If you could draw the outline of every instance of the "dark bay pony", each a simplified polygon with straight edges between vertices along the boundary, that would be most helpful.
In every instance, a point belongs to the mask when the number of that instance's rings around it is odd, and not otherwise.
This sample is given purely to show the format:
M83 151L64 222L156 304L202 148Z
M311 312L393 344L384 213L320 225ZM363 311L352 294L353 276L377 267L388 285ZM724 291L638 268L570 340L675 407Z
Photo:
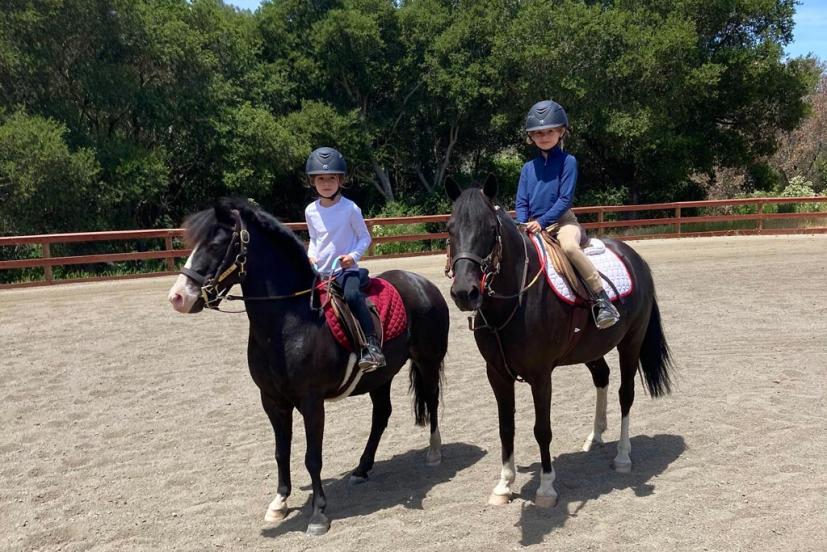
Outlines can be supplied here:
M339 346L316 307L319 301L313 286L319 281L309 263L304 246L292 232L263 210L243 200L222 200L214 207L191 216L186 223L187 236L194 249L168 297L176 311L195 314L206 306L216 308L233 283L240 282L250 323L247 353L250 372L260 391L261 403L275 431L278 490L264 517L268 521L279 521L287 515L287 499L291 492L290 465L293 409L303 415L307 444L305 465L312 479L312 513L306 533L318 536L328 531L330 523L325 513L326 501L321 479L325 400L369 393L372 401L372 418L370 434L362 456L350 478L353 483L364 482L374 463L376 451L392 410L390 394L392 380L409 358L415 419L418 425L430 424L430 443L425 462L432 466L441 462L441 443L437 420L443 361L447 346L449 318L446 302L434 284L416 274L395 269L378 275L398 289L405 306L408 323L407 331L383 344L388 366L366 374L357 371L356 355Z
M594 429L584 443L584 451L603 442L603 433L607 428L606 411L609 368L603 356L616 346L619 353L620 379L621 434L613 464L617 472L631 471L629 427L629 414L634 398L634 379L639 366L650 395L655 398L670 391L672 363L662 328L651 272L643 259L623 242L606 239L605 244L623 260L633 280L633 293L617 305L621 315L620 323L599 331L590 317L579 316L584 323L575 331L571 323L577 307L561 302L543 279L539 259L525 232L514 223L508 214L493 204L497 189L496 179L489 177L482 188L472 188L462 191L452 181L445 185L454 207L447 227L450 239L449 260L454 273L451 295L460 310L474 312L475 341L486 362L487 376L497 401L502 455L501 477L489 500L490 504L504 504L511 499L514 480L515 380L522 379L531 386L535 412L534 434L540 449L541 463L540 484L534 500L537 505L547 507L556 505L555 476L549 449L551 441L550 409L552 388L551 375L555 366L585 363L591 372L597 395Z

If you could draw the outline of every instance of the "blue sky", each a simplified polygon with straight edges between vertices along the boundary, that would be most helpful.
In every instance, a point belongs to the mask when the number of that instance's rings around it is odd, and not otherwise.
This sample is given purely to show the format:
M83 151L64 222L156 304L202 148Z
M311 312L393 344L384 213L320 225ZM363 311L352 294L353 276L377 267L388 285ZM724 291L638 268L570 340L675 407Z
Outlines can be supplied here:
M813 53L823 61L827 61L827 0L802 0L797 7L797 12L795 17L794 40L786 49L786 53L792 57ZM225 0L225 3L231 4L244 9L255 10L260 4L262 0Z

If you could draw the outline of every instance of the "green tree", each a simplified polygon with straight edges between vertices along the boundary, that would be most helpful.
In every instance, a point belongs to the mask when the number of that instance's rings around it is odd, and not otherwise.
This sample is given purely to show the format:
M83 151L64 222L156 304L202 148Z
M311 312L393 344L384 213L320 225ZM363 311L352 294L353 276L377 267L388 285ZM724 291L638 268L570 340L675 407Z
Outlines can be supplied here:
M99 179L100 168L92 151L84 148L72 151L65 140L67 129L57 122L17 111L0 123L0 234L5 235L47 233L92 230L103 225L105 211L109 204L109 198Z

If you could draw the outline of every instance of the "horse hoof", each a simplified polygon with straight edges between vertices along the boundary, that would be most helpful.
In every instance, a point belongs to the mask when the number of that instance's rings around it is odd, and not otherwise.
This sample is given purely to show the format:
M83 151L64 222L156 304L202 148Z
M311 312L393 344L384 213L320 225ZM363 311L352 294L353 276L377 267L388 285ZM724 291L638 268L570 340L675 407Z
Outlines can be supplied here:
M613 463L613 467L616 472L621 473L630 473L632 470L632 462L625 463L627 462L619 462L615 460Z
M312 537L317 537L325 535L328 531L330 527L329 521L326 522L312 523L307 526L306 535Z
M492 493L489 498L488 503L489 505L498 506L502 506L511 503L511 494L505 495L501 495L494 493Z
M287 515L288 511L286 508L281 510L268 509L264 517L266 522L278 522L283 520Z
M536 495L534 501L535 505L540 508L552 508L556 506L558 501L557 495L546 496Z
M357 476L358 475L351 474L349 477L348 481L350 485L355 486L363 484L367 482L368 481L368 477Z
M426 455L426 466L432 467L440 465L442 460L442 456L441 452L433 453L429 451Z
M316 512L311 518L311 520L307 527L306 534L307 536L316 537L321 536L327 533L330 527L330 522L326 515L320 512Z

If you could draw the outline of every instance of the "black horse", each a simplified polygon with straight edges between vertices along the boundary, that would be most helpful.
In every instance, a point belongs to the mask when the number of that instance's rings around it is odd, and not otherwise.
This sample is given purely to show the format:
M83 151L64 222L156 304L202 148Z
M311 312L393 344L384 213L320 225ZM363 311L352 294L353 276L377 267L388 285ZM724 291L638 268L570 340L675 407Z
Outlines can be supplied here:
M551 374L555 366L585 363L591 372L597 395L594 429L585 442L584 451L601 442L606 426L606 405L609 368L603 357L613 348L618 348L621 377L619 392L621 411L621 434L613 467L619 472L631 471L629 428L629 412L634 399L634 380L639 364L651 397L658 397L670 391L671 358L664 336L651 273L645 261L625 243L606 239L606 245L622 259L633 279L633 293L619 305L621 321L608 329L598 330L585 314L585 308L563 303L542 280L540 261L527 236L504 211L493 204L498 185L493 177L489 177L482 189L472 188L462 191L451 181L446 187L454 206L447 226L450 240L449 265L455 275L450 295L461 310L476 313L471 320L477 345L486 362L487 375L497 401L503 465L500 480L488 502L502 505L511 499L514 480L515 382L518 378L530 384L535 408L534 434L540 449L542 469L535 503L548 507L556 504L557 494L553 485L555 477L549 450L552 434L550 422ZM576 329L572 322L577 316L581 322Z
M356 355L339 346L317 308L316 285L319 279L309 263L304 246L292 232L263 210L243 200L221 200L216 207L191 215L186 224L187 239L195 248L168 297L176 310L187 313L199 312L204 306L216 308L233 283L240 282L249 319L248 362L252 378L260 390L262 405L275 431L278 490L264 517L268 521L279 521L287 515L287 497L291 494L290 461L293 408L303 415L307 442L305 463L312 480L312 513L306 533L313 535L325 534L331 525L325 513L326 499L321 483L322 451L326 400L369 392L373 407L369 438L358 465L350 476L353 483L365 481L374 463L376 450L391 413L391 381L410 358L410 383L417 426L430 423L430 444L425 461L431 466L441 462L441 443L437 420L443 361L447 346L449 318L446 302L434 284L416 274L395 269L378 275L396 287L405 305L408 324L406 333L384 343L387 366L364 375L355 367Z

